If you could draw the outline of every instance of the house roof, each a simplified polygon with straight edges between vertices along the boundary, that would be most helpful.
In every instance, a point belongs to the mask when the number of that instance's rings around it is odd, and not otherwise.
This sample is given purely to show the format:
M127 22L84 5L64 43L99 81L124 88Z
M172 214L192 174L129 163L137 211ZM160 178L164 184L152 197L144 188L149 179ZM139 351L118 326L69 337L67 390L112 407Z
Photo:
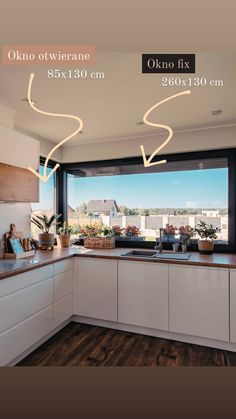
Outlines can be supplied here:
M87 212L96 212L100 213L105 212L110 212L115 209L117 211L118 211L118 207L115 199L107 199L109 200L103 199L105 200L90 200L87 205Z

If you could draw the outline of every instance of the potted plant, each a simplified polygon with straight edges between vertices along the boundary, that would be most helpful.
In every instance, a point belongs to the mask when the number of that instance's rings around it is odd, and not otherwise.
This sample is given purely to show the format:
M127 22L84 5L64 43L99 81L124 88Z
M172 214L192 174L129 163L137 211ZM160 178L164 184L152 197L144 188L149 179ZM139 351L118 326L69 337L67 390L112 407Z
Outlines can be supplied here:
M70 242L71 236L72 234L77 232L74 226L68 225L69 224L65 221L63 224L63 226L58 229L58 234L60 242L62 248L66 248L70 246Z
M200 253L203 254L212 254L212 253L214 249L214 240L217 239L217 233L221 231L220 230L219 228L215 227L211 224L207 224L207 223L201 220L200 220L198 224L195 227L195 231L200 237L199 241L198 242L198 248Z
M126 238L133 239L137 240L138 239L142 240L143 238L144 237L139 237L141 233L139 228L134 225L128 225L127 227L123 229L123 233Z
M84 245L84 247L88 248L92 248L109 249L115 248L115 239L113 233L112 228L105 226L104 228L101 224L96 223L92 225L84 225L81 229L81 233L83 237Z
M31 220L31 222L37 226L42 232L43 233L38 234L39 242L39 248L42 249L47 249L49 248L53 249L54 245L54 233L50 233L50 229L55 225L57 224L57 221L61 214L54 214L50 216L50 217L44 214L40 215L34 215Z
M187 225L185 226L180 226L178 231L179 235L179 239L181 244L182 250L182 252L186 252L190 243L192 237L194 236L195 232L195 231L191 226Z
M113 233L116 238L119 237L121 237L123 233L123 229L118 225L113 225L115 226L112 226Z
M170 238L172 240L174 240L177 230L177 227L176 227L173 225L166 224L166 226L167 227L163 228L163 238L167 240L169 242Z

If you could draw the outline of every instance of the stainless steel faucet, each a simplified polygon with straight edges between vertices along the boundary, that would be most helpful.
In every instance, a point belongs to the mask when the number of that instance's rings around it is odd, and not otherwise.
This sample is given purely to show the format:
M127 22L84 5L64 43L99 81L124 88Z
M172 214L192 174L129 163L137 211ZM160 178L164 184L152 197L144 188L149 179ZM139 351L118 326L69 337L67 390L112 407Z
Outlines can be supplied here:
M156 239L156 244L154 248L156 251L157 249L159 253L162 253L163 250L162 237L163 228L160 228L159 231L159 244L157 244L158 239Z

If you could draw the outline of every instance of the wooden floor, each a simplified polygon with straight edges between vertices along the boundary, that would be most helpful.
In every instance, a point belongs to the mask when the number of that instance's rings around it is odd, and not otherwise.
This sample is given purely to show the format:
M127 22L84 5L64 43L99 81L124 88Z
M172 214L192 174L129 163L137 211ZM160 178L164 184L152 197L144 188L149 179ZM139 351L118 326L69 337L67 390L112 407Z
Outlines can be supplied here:
M214 349L157 338L136 334L71 322L71 323L46 342L18 364L20 366L236 366L236 353Z

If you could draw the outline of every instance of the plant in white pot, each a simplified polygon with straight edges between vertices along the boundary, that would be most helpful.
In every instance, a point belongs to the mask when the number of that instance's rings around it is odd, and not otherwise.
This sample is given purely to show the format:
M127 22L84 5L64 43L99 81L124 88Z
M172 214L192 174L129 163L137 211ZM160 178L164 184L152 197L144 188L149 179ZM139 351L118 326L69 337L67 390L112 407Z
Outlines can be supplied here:
M45 249L45 250L50 248L53 249L54 245L54 233L50 233L51 228L58 223L56 222L61 215L62 214L54 214L50 216L50 217L44 214L40 215L34 215L31 220L31 222L35 225L42 231L39 235L38 233L39 244L39 248L41 249Z
M203 254L212 254L212 253L214 249L214 240L217 239L217 233L221 231L220 230L219 228L215 227L211 224L207 224L207 223L201 220L200 221L195 227L195 231L200 237L199 241L198 242L198 248L200 253Z
M68 225L69 224L65 221L63 224L63 226L58 229L58 234L61 246L61 247L66 248L70 246L71 235L74 234L76 234L78 232L76 228L74 226Z

